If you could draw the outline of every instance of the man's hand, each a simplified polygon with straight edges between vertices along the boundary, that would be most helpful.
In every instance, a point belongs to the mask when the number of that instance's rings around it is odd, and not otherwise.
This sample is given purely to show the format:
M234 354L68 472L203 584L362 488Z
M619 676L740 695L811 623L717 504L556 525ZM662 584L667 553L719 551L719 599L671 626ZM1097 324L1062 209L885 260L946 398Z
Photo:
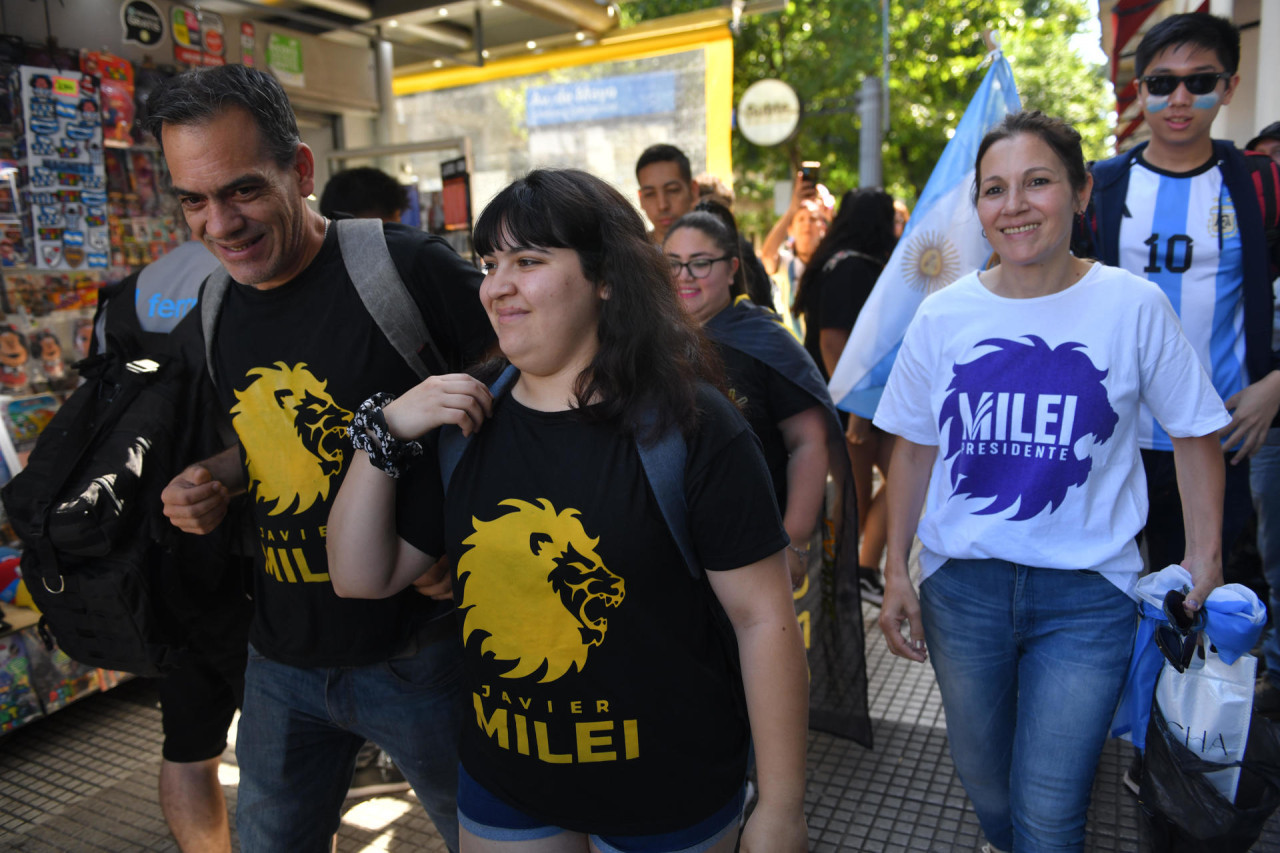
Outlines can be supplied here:
M1236 465L1254 455L1265 443L1270 426L1280 407L1280 369L1239 391L1226 401L1226 406L1232 415L1232 421L1219 432L1223 448L1228 449L1240 442L1240 447L1231 460L1231 464Z
M805 179L803 172L797 171L794 176L792 197L790 201L789 212L794 215L805 201L818 201L818 192L816 184Z
M214 531L225 517L231 496L229 490L220 482L214 479L208 468L198 464L190 466L169 482L161 494L165 514L174 525L184 532L201 535Z
M453 599L451 561L447 555L442 557L412 583L416 591L421 594L436 600L449 600Z

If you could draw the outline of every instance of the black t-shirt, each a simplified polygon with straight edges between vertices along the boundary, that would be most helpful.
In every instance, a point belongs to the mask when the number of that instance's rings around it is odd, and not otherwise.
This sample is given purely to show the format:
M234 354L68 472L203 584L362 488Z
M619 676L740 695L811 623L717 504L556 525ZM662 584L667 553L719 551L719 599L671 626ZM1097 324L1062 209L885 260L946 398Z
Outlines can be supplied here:
M724 363L730 398L740 409L760 442L776 497L784 513L787 501L787 467L789 456L778 423L816 405L814 399L763 361L729 346L715 343Z
M325 544L328 511L354 454L346 430L356 408L376 391L401 393L419 381L369 315L343 265L335 232L331 228L315 260L293 281L265 292L237 284L228 289L219 321L214 355L219 399L240 440L259 546L254 584L255 614L250 641L266 657L296 666L355 666L384 660L405 648L417 628L444 607L410 590L386 600L339 599L329 580ZM439 239L403 227L389 226L385 231L392 256L450 370L459 370L482 353L494 337L477 295L482 276Z
M470 697L461 750L462 764L480 784L523 811L556 826L604 834L644 834L672 831L694 824L728 802L744 780L749 734L727 636L711 616L713 594L704 576L693 577L683 561L644 474L634 439L608 424L589 424L577 412L534 412L507 394L464 453L453 475L442 521L438 467L424 460L399 483L397 522L401 537L428 554L454 554L454 589L463 636ZM707 571L733 570L777 553L787 541L756 443L742 417L716 391L705 387L700 400L704 413L688 448L684 483L693 548Z
M820 343L820 334L823 329L851 330L883 267L869 258L849 253L832 267L819 272L809 284L817 290L809 296L804 314L806 331L804 346L816 363L824 378L830 378L823 360Z

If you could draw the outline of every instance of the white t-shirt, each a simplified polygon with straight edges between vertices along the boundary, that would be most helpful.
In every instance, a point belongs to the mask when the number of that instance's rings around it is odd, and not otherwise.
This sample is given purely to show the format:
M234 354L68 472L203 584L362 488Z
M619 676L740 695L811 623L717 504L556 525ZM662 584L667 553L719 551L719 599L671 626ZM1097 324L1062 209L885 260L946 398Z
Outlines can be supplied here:
M1157 286L1120 269L1097 264L1073 287L1041 298L1013 299L994 295L972 273L926 299L909 326L874 420L875 425L918 444L940 447L931 473L925 514L917 532L924 548L921 559L925 578L950 558L997 558L1032 567L1098 570L1129 595L1142 564L1134 539L1147 517L1146 485L1137 442L1140 403L1146 403L1171 436L1207 436L1231 420L1166 299Z

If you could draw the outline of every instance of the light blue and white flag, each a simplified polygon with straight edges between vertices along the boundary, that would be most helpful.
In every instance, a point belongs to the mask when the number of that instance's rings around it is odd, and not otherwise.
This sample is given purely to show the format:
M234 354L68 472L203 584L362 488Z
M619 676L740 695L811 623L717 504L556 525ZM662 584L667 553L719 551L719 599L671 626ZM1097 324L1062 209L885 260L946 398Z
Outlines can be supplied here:
M990 243L985 239L971 199L975 156L983 136L1009 113L1022 109L1009 63L1000 51L992 52L993 61L929 179L903 235L863 307L829 383L829 389L839 408L869 418L873 416L907 327L924 297L972 271L984 266L991 254Z

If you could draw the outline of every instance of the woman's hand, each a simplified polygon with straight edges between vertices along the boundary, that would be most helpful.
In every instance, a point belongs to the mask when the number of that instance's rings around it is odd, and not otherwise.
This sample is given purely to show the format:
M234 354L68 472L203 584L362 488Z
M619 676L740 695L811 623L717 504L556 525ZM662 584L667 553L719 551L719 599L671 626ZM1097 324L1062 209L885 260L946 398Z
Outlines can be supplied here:
M456 424L467 436L477 431L485 419L492 414L493 400L488 388L478 380L466 374L445 374L427 378L384 408L383 413L392 436L399 440L414 440L445 424Z
M809 848L807 828L802 807L790 810L772 808L762 799L756 806L747 822L741 837L739 850L743 853L805 853Z
M888 647L893 654L917 662L924 662L927 658L919 601L905 567L894 570L886 565L885 576L885 592L878 622ZM904 622L908 622L910 637L904 637L901 627Z
M808 552L803 556L799 554L792 548L788 547L785 552L787 566L793 591L801 587L808 572L808 564L810 557Z
M1193 589L1185 596L1184 609L1190 616L1194 616L1195 611L1203 608L1205 602L1214 589L1222 586L1224 581L1221 559L1203 558L1189 555L1179 564L1191 574Z
M1202 608L1209 594L1223 583L1221 536L1224 499L1225 471L1222 451L1215 434L1205 436L1181 438L1171 437L1178 488L1181 497L1186 545L1182 566L1191 574L1194 587L1186 596L1183 609L1191 615Z
M856 445L860 445L864 443L871 433L872 425L872 420L850 413L848 425L845 435L846 440L849 444Z

